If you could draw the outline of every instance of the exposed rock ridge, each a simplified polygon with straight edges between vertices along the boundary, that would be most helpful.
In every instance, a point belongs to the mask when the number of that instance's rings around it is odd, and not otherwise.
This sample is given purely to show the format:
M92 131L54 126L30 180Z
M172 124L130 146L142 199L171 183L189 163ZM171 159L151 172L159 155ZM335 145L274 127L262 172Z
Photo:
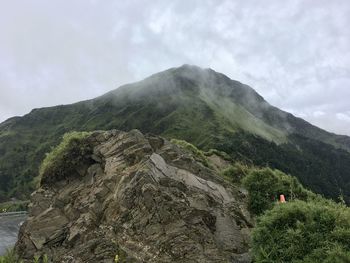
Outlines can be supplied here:
M95 162L79 171L80 177L76 176L49 184L45 184L32 194L29 216L21 228L16 249L26 260L36 255L47 254L53 262L114 262L116 254L121 262L249 262L249 231L252 224L249 214L246 209L246 196L237 188L227 182L210 169L198 162L187 152L162 138L153 136L145 136L136 130L125 132L114 130L95 132L87 139L93 148L91 159Z

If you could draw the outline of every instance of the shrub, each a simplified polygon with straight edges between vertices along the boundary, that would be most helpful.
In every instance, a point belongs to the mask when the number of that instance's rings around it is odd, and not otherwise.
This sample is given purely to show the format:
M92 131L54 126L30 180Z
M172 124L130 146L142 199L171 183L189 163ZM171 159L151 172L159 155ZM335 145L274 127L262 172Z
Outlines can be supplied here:
M252 169L247 176L242 179L243 186L248 190L249 194L249 207L250 211L258 215L262 213L266 210L271 209L278 199L280 194L284 194L287 200L292 200L297 199L306 200L309 196L313 195L311 192L303 188L296 178L285 174L282 172L277 170L273 170L269 168L264 168L260 169Z
M232 161L232 157L226 153L222 151L220 151L216 149L211 149L205 152L204 153L205 156L210 156L214 154L221 157L222 158L227 161Z
M63 179L72 174L76 174L78 169L85 164L90 161L89 156L92 152L92 148L86 139L90 133L86 132L71 132L64 135L61 143L49 153L43 161L41 165L39 173L41 178L41 185L46 184L54 182Z
M253 255L256 262L288 262L307 263L316 262L331 263L350 262L350 209L344 206L330 202L308 201L298 201L300 200L277 205L271 210L267 211L263 216L259 217L257 225L253 232Z
M234 163L236 164L231 165L225 169L221 172L221 175L229 179L233 182L236 183L240 182L243 177L247 176L251 168L250 168L247 166L238 162Z

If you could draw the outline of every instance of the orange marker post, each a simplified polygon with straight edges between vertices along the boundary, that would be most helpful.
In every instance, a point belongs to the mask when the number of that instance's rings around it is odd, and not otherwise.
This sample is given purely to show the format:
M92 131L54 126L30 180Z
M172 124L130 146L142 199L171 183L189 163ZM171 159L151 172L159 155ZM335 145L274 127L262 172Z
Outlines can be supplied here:
M286 203L285 197L282 193L280 196L280 203Z

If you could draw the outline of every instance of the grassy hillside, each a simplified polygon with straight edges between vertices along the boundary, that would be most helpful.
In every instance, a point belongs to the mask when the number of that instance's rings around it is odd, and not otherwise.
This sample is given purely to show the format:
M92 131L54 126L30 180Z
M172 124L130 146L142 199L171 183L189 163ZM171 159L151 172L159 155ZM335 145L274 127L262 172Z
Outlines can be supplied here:
M127 130L136 128L145 133L152 133L171 138L186 140L203 149L216 148L227 152L235 159L260 165L267 165L295 175L306 185L317 192L335 198L342 194L350 202L350 142L349 137L333 135L313 126L302 120L271 106L251 88L214 71L186 65L156 74L140 82L126 85L95 99L68 105L37 109L24 116L10 119L0 125L0 202L12 197L26 199L34 187L33 178L38 175L38 168L46 153L61 140L64 133L71 131L84 131L116 129Z

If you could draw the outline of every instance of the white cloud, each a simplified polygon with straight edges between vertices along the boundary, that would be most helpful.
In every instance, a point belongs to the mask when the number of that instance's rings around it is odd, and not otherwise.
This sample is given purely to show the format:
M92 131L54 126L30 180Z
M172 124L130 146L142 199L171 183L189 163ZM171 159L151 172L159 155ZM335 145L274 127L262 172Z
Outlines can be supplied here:
M318 111L313 112L313 116L317 118L320 117L324 116L326 113L322 111L318 110Z
M350 114L349 112L347 113L337 113L336 116L339 120L347 122L350 122Z

